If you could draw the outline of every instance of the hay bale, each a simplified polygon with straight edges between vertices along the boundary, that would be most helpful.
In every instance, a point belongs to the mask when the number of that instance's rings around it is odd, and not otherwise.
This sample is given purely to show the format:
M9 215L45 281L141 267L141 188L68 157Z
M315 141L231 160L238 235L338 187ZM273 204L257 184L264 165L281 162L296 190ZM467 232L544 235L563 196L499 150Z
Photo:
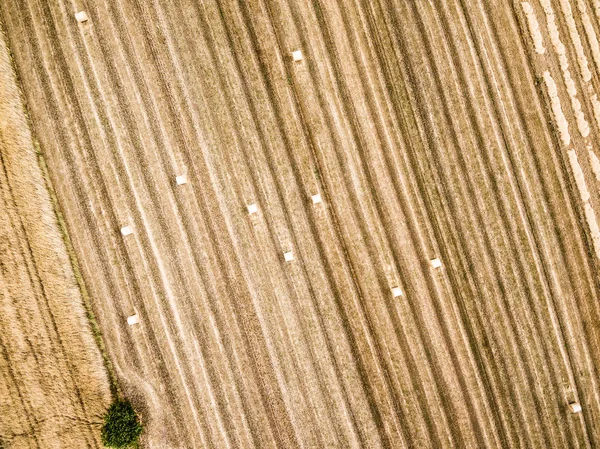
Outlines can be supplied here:
M89 18L86 12L84 11L80 11L76 13L75 12L75 17L78 23L83 23L89 20Z
M580 413L582 410L581 404L577 402L573 402L569 403L569 408L572 413Z

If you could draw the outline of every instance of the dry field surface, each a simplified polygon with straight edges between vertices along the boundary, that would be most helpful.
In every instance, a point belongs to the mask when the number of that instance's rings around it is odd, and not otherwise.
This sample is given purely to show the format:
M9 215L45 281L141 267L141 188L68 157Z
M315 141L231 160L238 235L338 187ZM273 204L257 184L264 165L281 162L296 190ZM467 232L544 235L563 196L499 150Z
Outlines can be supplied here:
M44 173L33 142L4 37L0 31L0 448L9 449L99 448L101 417L112 399L102 357L92 333L79 287L77 283L45 180Z
M600 231L598 227L600 167L600 0L443 0L1 0L0 9L34 123L112 362L124 391L141 409L147 428L143 444L149 448L590 448L600 446ZM79 25L73 15L84 8L91 19ZM129 327L125 319L137 312L141 323ZM570 413L568 403L581 402L582 413ZM302 49L304 60L292 62L292 50ZM176 185L175 176L187 174L187 184ZM128 224L134 233L123 237L119 229ZM249 215L245 206L255 203L259 212ZM438 270L429 263L434 257L443 261ZM294 261L284 262L285 251L293 251ZM310 201L319 192L323 203Z

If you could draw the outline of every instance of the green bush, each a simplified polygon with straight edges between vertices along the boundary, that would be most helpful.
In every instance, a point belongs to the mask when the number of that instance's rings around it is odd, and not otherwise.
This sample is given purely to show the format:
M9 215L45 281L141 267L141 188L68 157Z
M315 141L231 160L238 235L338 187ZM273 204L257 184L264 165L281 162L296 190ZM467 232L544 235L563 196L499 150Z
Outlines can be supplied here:
M137 415L130 402L126 400L116 400L110 407L104 417L104 424L101 430L102 441L105 446L111 448L125 448L137 445L139 437L143 429Z

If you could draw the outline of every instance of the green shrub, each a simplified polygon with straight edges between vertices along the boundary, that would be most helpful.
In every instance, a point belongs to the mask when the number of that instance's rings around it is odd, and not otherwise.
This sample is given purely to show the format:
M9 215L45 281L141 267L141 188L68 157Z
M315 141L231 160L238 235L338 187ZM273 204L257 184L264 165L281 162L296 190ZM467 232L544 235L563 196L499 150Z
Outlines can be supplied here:
M139 437L143 429L137 415L130 402L126 400L116 400L110 407L104 417L104 424L101 430L102 441L105 446L111 448L125 448L137 445Z

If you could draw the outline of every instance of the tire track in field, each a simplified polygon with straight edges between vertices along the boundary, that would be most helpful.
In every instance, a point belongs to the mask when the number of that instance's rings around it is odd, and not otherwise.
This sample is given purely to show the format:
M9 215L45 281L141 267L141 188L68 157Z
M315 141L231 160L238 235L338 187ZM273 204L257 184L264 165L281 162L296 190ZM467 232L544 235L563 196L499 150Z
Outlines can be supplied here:
M18 377L15 368L13 368L6 343L0 337L0 351L3 362L6 366L6 370L2 370L2 374L5 379L8 377L9 381L14 389L16 390L18 398L27 422L26 423L33 438L33 442L38 449L41 449L40 443L37 435L34 431L34 426L32 420L38 423L32 410L32 405L26 399L26 393L19 386ZM2 260L0 260L0 287L2 290L2 296L7 298L11 296L6 291L6 282L3 275L4 271ZM2 162L2 166L4 170L4 165Z
M37 435L34 431L33 423L31 422L32 414L28 412L25 399L24 394L18 386L17 377L11 365L8 355L8 351L3 341L0 339L0 351L2 354L2 359L6 364L7 370L2 372L4 378L8 371L8 376L16 391L23 410L23 414L25 414L27 418L27 425L29 428L29 433L33 438L35 446L39 449L41 448ZM2 278L0 286L4 287L4 282ZM28 447L32 447L31 446L28 441Z
M26 224L18 213L20 208L17 202L6 160L0 153L0 163L6 182L3 190L6 192L6 210L14 210L14 216L10 219L10 225L17 237L16 241L23 244L16 244L13 249L17 246L20 260L14 260L11 266L16 267L22 267L26 273L30 288L25 290L24 295L28 290L32 296L30 300L35 304L35 311L29 311L37 315L31 317L35 323L43 322L44 335L38 333L38 329L22 326L28 346L37 366L48 368L48 363L56 363L62 365L55 368L61 373L57 375L62 381L65 390L71 389L75 390L76 398L68 397L72 411L76 415L83 421L88 430L87 436L91 437L94 445L100 444L95 440L89 413L84 404L84 397L76 380L80 376L69 367L77 365L65 348L65 343L60 331L60 317L55 316L61 312L51 305L51 299L41 275L39 265L36 261L36 256ZM41 350L36 351L34 344L37 338L46 342L51 349L50 354L58 352L61 356L46 360L47 354ZM28 321L25 319L19 319L20 324ZM0 135L2 143L7 144ZM20 304L21 309L27 306ZM29 301L26 297L22 299Z
M30 337L26 335L26 330L22 324L27 322L26 315L31 314L31 310L16 307L16 299L14 295L10 293L10 285L6 280L12 270L25 271L37 306L39 292L33 290L33 282L30 271L29 261L25 262L27 257L20 243L13 243L12 247L7 246L9 241L18 242L18 237L24 237L20 234L24 231L20 217L16 214L17 210L11 188L4 155L0 151L0 173L1 177L0 184L1 199L3 214L3 229L2 249L3 257L0 261L0 276L5 298L12 303L12 308L17 318L17 331L22 341L33 358L36 366L42 366ZM32 435L37 442L37 436L29 419L34 419L36 426L39 422L31 402L25 400L25 393L22 394L17 382L18 378L25 377L22 375L18 376L14 374L18 367L13 368L9 354L9 348L14 344L7 340L2 343L9 375L17 391L22 404L24 413L28 419ZM44 322L45 336L38 336L48 341L50 346L55 346L55 342L51 338L47 323ZM4 138L0 135L0 144L5 145ZM66 377L61 376L63 384L66 384ZM38 308L40 315L42 311ZM72 403L73 409L76 405ZM13 349L13 353L18 352ZM8 327L9 323L4 324Z

